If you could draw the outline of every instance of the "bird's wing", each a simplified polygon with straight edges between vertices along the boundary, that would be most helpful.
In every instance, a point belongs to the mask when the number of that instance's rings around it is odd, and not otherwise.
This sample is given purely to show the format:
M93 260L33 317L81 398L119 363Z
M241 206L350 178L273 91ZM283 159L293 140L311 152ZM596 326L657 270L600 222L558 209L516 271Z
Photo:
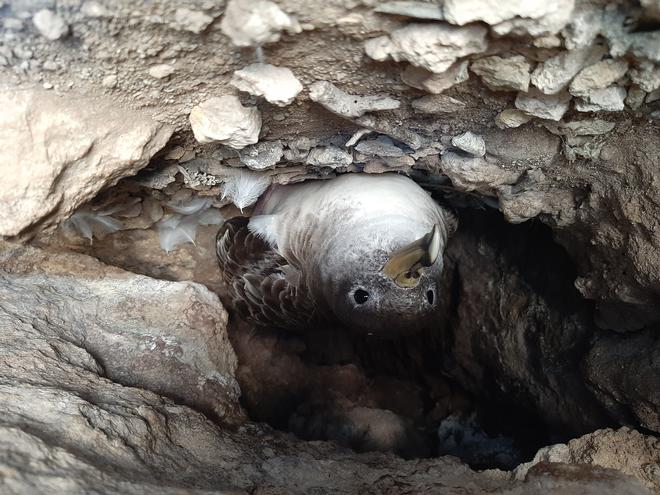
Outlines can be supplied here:
M243 318L253 321L263 326L272 326L288 328L302 327L316 317L313 305L299 272L266 241L246 228L249 221L245 218L236 218L226 222L218 233L216 240L216 252L223 276L236 309Z

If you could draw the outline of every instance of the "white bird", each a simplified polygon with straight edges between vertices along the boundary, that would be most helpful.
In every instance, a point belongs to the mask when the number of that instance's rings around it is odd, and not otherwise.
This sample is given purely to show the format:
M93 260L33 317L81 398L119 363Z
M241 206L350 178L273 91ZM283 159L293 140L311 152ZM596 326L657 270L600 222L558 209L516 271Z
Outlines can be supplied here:
M361 174L346 174L330 180L271 186L259 200L250 219L240 218L227 221L217 236L217 256L234 304L243 317L265 326L302 328L322 319L339 321L350 328L380 335L413 331L423 327L437 309L439 280L443 269L443 252L449 236L456 228L455 216L432 199L429 194L408 177L392 174L373 175Z

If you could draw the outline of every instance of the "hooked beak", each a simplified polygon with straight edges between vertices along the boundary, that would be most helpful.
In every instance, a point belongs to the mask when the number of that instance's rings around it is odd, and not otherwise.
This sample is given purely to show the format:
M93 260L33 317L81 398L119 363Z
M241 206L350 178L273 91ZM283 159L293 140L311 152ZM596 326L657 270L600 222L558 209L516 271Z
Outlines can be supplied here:
M419 282L422 269L433 265L439 256L441 248L441 241L440 226L436 223L431 231L420 238L392 253L383 268L383 272L397 284L402 287L409 288L415 287Z

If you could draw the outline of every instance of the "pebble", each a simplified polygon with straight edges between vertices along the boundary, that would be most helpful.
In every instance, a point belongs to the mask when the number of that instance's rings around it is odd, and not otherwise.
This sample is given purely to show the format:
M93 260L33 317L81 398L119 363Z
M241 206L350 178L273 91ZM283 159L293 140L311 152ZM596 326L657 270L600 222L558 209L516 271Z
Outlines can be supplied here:
M191 32L197 34L201 33L213 22L214 18L201 11L192 10L185 8L179 8L175 11L174 20L174 25L175 29Z
M519 55L515 55L505 58L494 56L484 58L474 61L470 67L470 70L481 77L482 81L491 89L497 91L527 91L529 87L531 66L525 57Z
M532 118L531 116L517 109L505 109L496 116L495 123L497 127L501 129L510 128L516 128L530 121Z
M307 156L306 162L308 165L335 168L348 166L352 163L353 159L351 154L335 146L329 146L325 147L317 147L312 149Z
M476 157L484 157L486 150L484 139L480 136L468 131L457 136L453 137L451 141L452 145Z
M297 19L288 15L276 4L268 0L229 0L226 7L220 26L223 33L231 39L233 44L240 47L259 46L265 43L275 42L279 40L283 30L291 34L296 34L302 31Z
M610 111L620 111L624 109L624 103L627 93L624 87L612 86L607 88L592 90L585 94L580 99L576 100L576 110L583 112Z
M581 70L569 85L569 92L575 96L583 96L594 90L607 88L624 76L628 69L628 63L623 59L615 60L610 59L608 60L603 60Z
M277 140L275 141L263 141L254 145L248 146L239 152L240 161L252 170L263 170L272 168L279 162L283 155L283 146L281 141Z
M448 89L469 79L468 66L469 62L465 60L453 64L448 70L441 74L435 74L425 69L409 65L401 74L401 80L407 85L434 94L439 94Z
M540 64L533 72L531 76L531 83L542 92L549 95L558 93L568 86L571 81L583 68L596 62L606 53L606 48L595 45L568 51L564 51Z
M148 70L149 75L154 78L159 79L163 79L168 77L175 72L175 68L168 64L158 64L150 67Z
M250 144L255 144L258 140L262 122L260 113L256 107L244 107L235 95L227 95L220 97L213 97L192 108L189 118L195 138L202 144L214 142L218 142L235 149L241 149Z
M103 87L109 88L113 88L117 86L118 81L118 77L115 75L108 75L103 78L101 83Z
M57 40L68 34L69 30L69 26L61 17L50 10L46 9L42 9L33 15L33 23L42 36L52 41Z
M240 70L234 72L230 84L240 90L256 96L262 96L269 102L278 106L286 106L293 102L297 95L302 91L303 87L299 80L295 76L290 69L283 67L278 67L270 64L257 63L248 66Z
M385 96L361 96L348 94L327 81L317 81L310 86L309 91L309 96L311 100L319 103L327 109L336 114L343 117L350 118L360 117L368 112L397 109L401 106L398 100Z
M528 93L518 93L515 103L515 107L529 115L544 119L559 121L569 108L571 97L569 93L565 91L556 94L548 95L542 93L536 89L532 87Z
M431 3L416 1L407 1L390 1L379 4L374 8L374 12L380 13L397 15L421 19L434 20L444 20L444 16L442 10L442 6Z

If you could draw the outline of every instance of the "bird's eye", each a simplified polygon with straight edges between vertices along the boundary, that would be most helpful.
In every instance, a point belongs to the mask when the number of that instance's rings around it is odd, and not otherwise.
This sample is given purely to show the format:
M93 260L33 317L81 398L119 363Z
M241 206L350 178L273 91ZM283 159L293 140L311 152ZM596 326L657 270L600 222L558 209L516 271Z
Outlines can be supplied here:
M353 293L353 297L356 303L361 305L365 303L369 298L369 293L366 291L362 289L358 289Z
M428 290L426 294L427 299L430 305L431 303L431 306L434 302L434 291L432 290Z

